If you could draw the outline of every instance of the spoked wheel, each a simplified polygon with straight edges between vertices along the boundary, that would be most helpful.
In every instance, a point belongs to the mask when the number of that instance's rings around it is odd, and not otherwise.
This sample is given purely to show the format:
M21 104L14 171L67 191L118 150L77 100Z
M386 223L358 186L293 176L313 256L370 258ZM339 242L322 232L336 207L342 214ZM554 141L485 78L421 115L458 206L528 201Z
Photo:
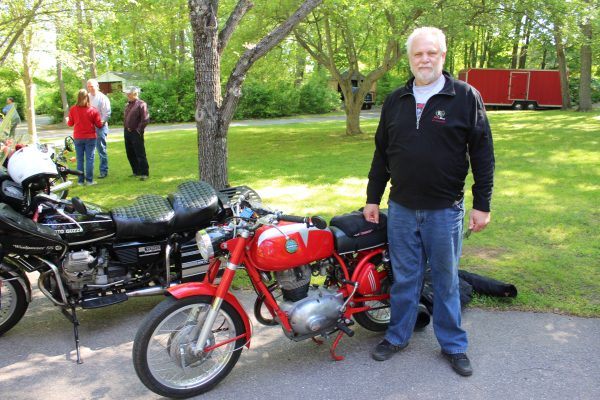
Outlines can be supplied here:
M201 394L211 389L227 376L239 358L242 348L246 342L245 336L231 340L245 333L244 323L238 312L228 303L223 302L207 339L206 346L219 346L211 350L195 354L196 343L207 315L212 305L212 298L208 296L194 296L180 300L170 297L159 304L149 313L137 332L133 347L133 360L136 373L144 385L154 392L165 397L186 398Z
M0 271L0 335L1 335L9 330L19 322L24 315L28 307L27 296L22 286L17 282L15 277L7 272L3 271Z
M372 309L353 315L353 317L357 323L366 329L377 332L385 331L387 329L391 316L389 300L384 300L382 301L371 301L357 304L357 307L368 305ZM380 293L389 293L390 287L389 288L388 277L381 281L381 289Z

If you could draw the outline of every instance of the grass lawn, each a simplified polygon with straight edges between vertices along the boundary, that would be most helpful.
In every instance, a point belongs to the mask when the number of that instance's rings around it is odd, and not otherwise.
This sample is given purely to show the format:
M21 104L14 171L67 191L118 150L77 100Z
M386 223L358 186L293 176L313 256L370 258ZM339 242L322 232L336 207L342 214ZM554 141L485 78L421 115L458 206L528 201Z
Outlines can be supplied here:
M519 291L518 297L510 300L477 297L473 303L477 306L555 312L600 317L600 111L585 113L554 111L498 111L489 113L495 142L496 174L492 211L492 222L486 230L466 239L460 268L515 284ZM229 133L229 172L231 185L248 185L260 193L266 205L292 214L307 215L317 214L327 217L357 209L365 203L366 179L373 151L373 135L378 121L369 119L361 124L365 134L359 137L344 136L344 122L329 122L253 127L232 127ZM143 182L128 177L131 172L125 156L121 130L111 130L108 147L110 171L109 177L93 187L74 187L70 194L109 208L131 202L136 196L146 193L166 194L175 190L178 183L198 177L197 146L196 132L192 130L148 133L146 139L151 178ZM469 192L467 206L471 204Z

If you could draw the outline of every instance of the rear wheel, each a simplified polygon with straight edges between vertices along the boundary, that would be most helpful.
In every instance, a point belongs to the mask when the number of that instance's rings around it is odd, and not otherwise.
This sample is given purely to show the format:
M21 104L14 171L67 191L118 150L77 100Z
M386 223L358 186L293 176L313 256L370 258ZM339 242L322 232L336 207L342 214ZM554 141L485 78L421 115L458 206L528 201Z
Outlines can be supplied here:
M136 373L144 385L154 392L165 397L184 398L195 396L208 391L226 377L238 360L242 349L246 341L244 336L207 352L195 353L196 343L206 317L212 305L213 298L208 296L194 296L180 300L170 297L159 304L148 315L137 332L133 347L133 360ZM221 307L205 345L210 346L225 342L246 333L242 317L229 303L222 303Z
M0 271L0 335L8 331L18 323L24 315L28 307L27 296L23 286L18 282L16 277L5 271Z

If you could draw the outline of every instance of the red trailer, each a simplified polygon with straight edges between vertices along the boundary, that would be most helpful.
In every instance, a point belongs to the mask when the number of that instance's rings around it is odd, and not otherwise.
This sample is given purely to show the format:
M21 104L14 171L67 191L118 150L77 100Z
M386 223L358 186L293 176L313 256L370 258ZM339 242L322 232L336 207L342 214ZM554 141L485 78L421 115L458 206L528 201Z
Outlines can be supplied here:
M516 109L557 108L562 107L561 87L559 71L553 70L507 69L484 69L473 68L459 71L459 79L469 83L480 92L486 106L504 106Z

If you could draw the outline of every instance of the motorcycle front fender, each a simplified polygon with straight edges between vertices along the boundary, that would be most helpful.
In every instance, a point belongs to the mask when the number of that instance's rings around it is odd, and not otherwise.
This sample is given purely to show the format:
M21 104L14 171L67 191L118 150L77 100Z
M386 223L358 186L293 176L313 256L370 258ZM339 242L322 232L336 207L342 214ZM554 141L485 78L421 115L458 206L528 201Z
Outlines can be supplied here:
M203 282L190 282L174 286L166 290L169 294L177 299L180 299L188 297L201 295L215 297L217 289L217 285L210 284ZM245 327L246 335L246 347L250 348L251 326L249 318L243 307L235 296L229 292L227 292L223 301L229 303L238 313L242 319Z
M10 259L4 258L0 264L0 271L4 271L15 278L18 283L22 286L26 295L27 303L30 303L32 298L32 291L31 284L25 272L19 268L15 266L10 263Z

